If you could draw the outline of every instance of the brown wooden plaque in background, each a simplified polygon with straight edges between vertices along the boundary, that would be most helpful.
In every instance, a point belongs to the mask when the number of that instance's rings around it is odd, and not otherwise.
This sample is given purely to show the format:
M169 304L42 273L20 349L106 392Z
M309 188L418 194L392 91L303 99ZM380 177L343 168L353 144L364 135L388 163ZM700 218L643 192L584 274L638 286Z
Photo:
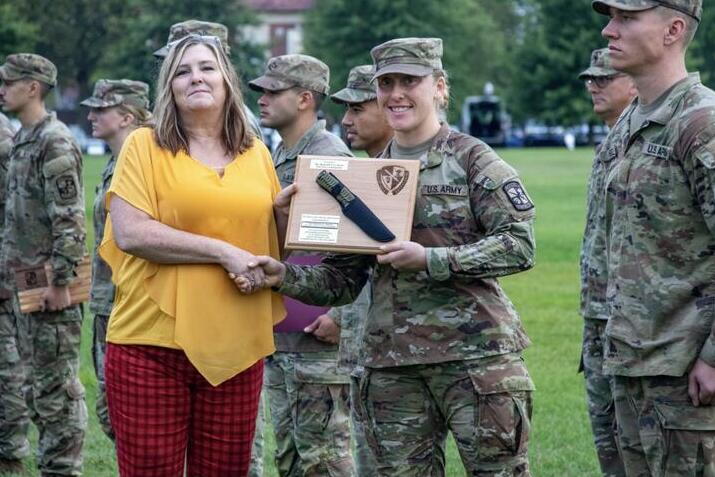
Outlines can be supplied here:
M40 266L14 270L15 278L18 290L18 294L20 309L23 313L30 313L42 310L42 296L51 280L51 268L48 262L44 266ZM70 298L71 304L78 304L89 300L91 281L91 263L89 257L85 256L80 262L76 269L77 276L69 283Z
M285 245L286 249L293 249L375 254L379 252L379 247L385 244L372 239L351 220L344 216L337 201L314 181L316 177L322 170L331 172L370 208L373 212L396 237L395 241L410 240L420 164L418 160L406 160L316 156L298 156L296 167L295 182L298 186L298 191L292 200Z

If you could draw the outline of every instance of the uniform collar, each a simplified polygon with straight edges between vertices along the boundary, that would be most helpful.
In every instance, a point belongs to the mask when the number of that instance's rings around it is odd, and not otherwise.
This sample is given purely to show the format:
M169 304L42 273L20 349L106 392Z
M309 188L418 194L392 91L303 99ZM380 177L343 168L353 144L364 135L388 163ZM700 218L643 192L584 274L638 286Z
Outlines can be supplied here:
M45 117L36 124L29 129L21 128L17 133L16 137L18 141L15 145L15 147L28 143L36 141L40 133L48 123L56 119L56 112L49 112Z
M443 159L443 153L447 151L449 147L449 138L452 132L447 123L442 123L438 132L434 138L428 151L424 158L420 160L420 168L421 170L434 167L440 165ZM391 149L392 143L395 141L394 136L388 143L383 152L379 157L384 157Z
M280 162L275 163L278 165L288 160L294 159L305 150L308 144L310 144L319 133L325 131L326 121L324 120L319 120L314 123L291 149L285 150L282 140L278 147L278 151L282 151L281 157L279 158Z
M699 72L689 73L687 77L675 85L662 105L650 113L646 118L648 123L656 123L660 125L665 125L673 116L676 110L679 106L685 94L693 87L701 83Z

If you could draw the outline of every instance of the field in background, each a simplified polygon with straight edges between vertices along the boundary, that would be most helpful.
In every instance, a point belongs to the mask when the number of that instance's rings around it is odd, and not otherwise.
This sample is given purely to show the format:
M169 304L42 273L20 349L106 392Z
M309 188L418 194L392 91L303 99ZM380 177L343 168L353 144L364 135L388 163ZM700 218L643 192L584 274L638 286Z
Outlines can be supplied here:
M510 149L501 151L502 156L520 172L526 187L536 205L537 266L531 271L502 280L503 285L519 311L533 343L525 354L528 367L536 384L533 431L530 447L532 474L536 477L595 477L599 476L585 407L582 376L577 374L582 322L578 314L578 254L583 227L585 186L592 156L592 149L579 149L570 152L564 149ZM92 321L88 314L84 323L81 376L87 391L87 402L90 412L90 427L85 446L85 475L89 477L113 477L117 475L112 445L99 428L94 412L96 386L90 352ZM86 157L84 173L89 236L87 244L93 244L91 217L95 186L99 179L106 157ZM464 475L454 443L450 443L448 457L448 477L460 477ZM265 476L276 476L271 460L273 442L268 438Z

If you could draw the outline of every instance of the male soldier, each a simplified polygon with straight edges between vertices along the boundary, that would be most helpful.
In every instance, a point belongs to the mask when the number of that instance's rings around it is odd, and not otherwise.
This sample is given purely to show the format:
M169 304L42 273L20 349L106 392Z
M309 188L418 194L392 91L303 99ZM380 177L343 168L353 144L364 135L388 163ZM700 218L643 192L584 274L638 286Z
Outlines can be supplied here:
M228 39L228 28L223 24L192 19L177 23L171 26L166 45L160 48L153 53L154 56L162 61L168 54L170 47L181 39L191 34L196 35L214 36L219 39L227 55L230 55L230 45ZM250 126L254 133L259 139L263 140L262 132L258 120L253 112L244 104L244 111Z
M615 417L611 387L611 378L603 375L603 341L608 315L606 298L607 270L604 230L599 219L603 214L606 172L613 161L594 160L587 197L587 216L581 255L581 313L584 318L584 333L581 363L586 382L587 403L599 462L604 477L625 477L625 470L616 444L615 427ZM592 99L594 111L611 129L622 112L634 99L637 92L630 77L614 70L610 65L610 54L607 48L592 51L590 67L579 74L579 79L584 80Z
M230 55L231 50L228 38L228 29L224 24L191 19L171 25L166 45L155 51L153 55L162 61L167 56L171 46L188 35L199 35L214 36L218 38L227 55ZM249 472L249 477L263 477L263 460L264 442L263 438L264 418L263 399L261 399L257 416L256 428ZM251 129L258 138L263 142L263 137L259 122L255 115L245 103L244 112Z
M353 464L349 449L350 437L348 410L348 373L340 371L337 366L337 340L335 336L336 325L323 309L312 307L287 299L288 317L275 330L276 353L266 359L266 383L274 430L276 434L276 466L281 477L342 476L353 476ZM317 113L329 90L329 68L322 62L307 55L284 55L269 59L264 75L249 82L251 88L262 93L259 102L261 125L277 129L282 139L273 156L277 174L283 188L293 183L297 156L303 154L338 156L352 156L340 139L325 130L325 122L317 120ZM321 259L315 255L295 254L291 259L303 263L318 263ZM301 323L301 315L311 317L307 322Z
M330 97L336 103L345 105L346 109L342 122L351 148L366 151L369 157L377 157L385 148L394 134L378 104L375 83L371 81L374 75L374 65L361 65L350 70L346 87ZM358 344L369 307L370 287L368 282L352 306L334 307L327 313L340 329L339 366L349 374L357 364ZM356 472L358 476L377 476L376 463L367 443L360 421L356 418L354 409L351 405L351 422L354 439ZM351 395L356 395L357 391L351 389Z
M701 0L595 0L592 8L611 17L602 34L608 40L612 68L631 76L638 90L638 99L624 111L599 152L599 161L618 160L608 171L605 187L608 273L607 296L610 309L604 346L604 373L614 375L613 388L619 445L628 476L680 476L715 475L715 335L712 328L715 317L715 120L715 92L701 85L698 74L688 75L685 65L685 52L697 28L702 11Z
M27 435L29 421L23 385L30 381L30 398L33 419L39 429L38 466L43 477L81 474L83 441L87 422L87 411L84 399L84 389L79 379L79 351L82 317L79 306L71 305L68 284L74 276L77 264L85 253L85 224L81 153L67 127L45 110L44 97L56 85L57 69L48 59L35 54L12 54L0 68L0 101L4 110L16 114L22 126L15 139L9 162L2 248L0 252L0 283L4 289L16 290L13 270L49 265L51 278L42 297L43 311L26 314L21 313L16 295L12 308L4 302L0 322L3 328L0 361L0 383L4 415L0 421L0 456L5 469L20 469L22 458L29 454Z

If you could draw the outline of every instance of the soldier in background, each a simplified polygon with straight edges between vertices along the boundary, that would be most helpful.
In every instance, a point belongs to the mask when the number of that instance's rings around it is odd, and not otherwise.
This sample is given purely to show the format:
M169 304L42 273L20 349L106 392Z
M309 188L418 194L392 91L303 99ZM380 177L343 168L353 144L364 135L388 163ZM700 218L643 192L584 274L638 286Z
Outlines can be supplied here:
M348 372L338 368L336 325L325 308L311 307L294 300L286 299L287 315L285 320L274 328L276 352L266 359L265 380L276 439L276 466L281 477L352 476L354 472L350 448ZM282 139L273 156L276 172L283 188L293 183L297 156L301 154L336 156L351 156L350 151L339 138L325 130L325 122L317 118L318 111L329 90L329 68L322 62L307 55L284 55L269 59L264 75L249 82L251 88L262 93L259 102L261 125L277 129ZM320 263L319 254L293 253L289 259L298 263Z
M29 381L31 416L39 430L38 464L42 477L80 475L82 466L82 450L87 421L84 389L79 379L79 353L82 317L79 305L70 305L69 283L75 275L75 269L85 252L85 223L81 152L67 127L45 109L44 98L56 84L57 72L55 65L42 56L31 54L12 54L0 68L0 101L4 110L15 114L23 127L16 135L9 163L2 248L0 254L1 288L16 290L13 273L16 269L50 265L52 277L42 298L43 311L26 314L20 312L16 294L12 314L5 306L0 319L3 328L0 361L0 382L4 415L0 422L0 461L5 468L17 468L29 453L27 437L30 411L25 402L24 384Z
M598 153L600 161L616 160L606 177L607 298L609 313L604 350L604 374L614 375L613 388L619 446L628 476L715 476L715 311L715 93L700 82L698 73L688 74L684 55L697 29L702 12L702 0L598 0L591 3L596 11L611 17L602 34L608 41L612 68L633 78L639 97L623 112Z
M605 212L605 183L607 172L615 161L602 161L597 158L594 162L588 185L586 222L580 258L581 272L581 314L584 319L583 343L580 369L584 372L588 410L600 467L604 477L625 477L625 470L616 443L615 413L613 405L612 378L603 374L603 343L609 308L606 301L607 267L604 224L601 220ZM610 66L610 53L606 47L592 51L590 66L579 75L579 79L583 80L592 98L594 111L611 129L622 112L633 100L637 93L632 80L626 75L618 72Z
M188 35L200 35L217 37L227 55L230 55L231 49L229 39L228 28L220 23L191 19L171 25L166 45L157 50L152 54L158 59L163 60L167 55L171 46ZM249 470L249 477L263 477L263 470L264 441L263 436L265 415L263 398L260 399L252 451L251 464ZM255 136L263 142L263 137L259 122L255 115L244 102L244 111L248 123Z
M262 267L267 279L263 285L310 303L337 305L355 300L371 273L373 295L360 346L359 362L364 370L355 369L352 401L377 463L377 475L388 477L445 476L445 441L451 430L468 476L529 476L528 448L533 384L520 355L530 342L512 305L496 279L534 266L533 205L516 172L481 140L453 131L438 119L449 98L446 73L442 67L442 40L437 38L401 38L382 43L371 51L376 68L378 102L395 134L381 157L421 161L411 240L383 245L378 256L329 254L320 265L309 267L279 262L269 257L259 257L254 265ZM278 217L286 217L294 187L280 192L273 206ZM244 293L255 288L246 278L236 277L236 283Z
M377 102L376 84L371 80L374 75L374 65L363 65L352 68L349 73L346 87L330 97L336 103L345 105L346 109L341 122L351 149L364 150L369 157L377 157L386 147L394 134ZM370 286L368 282L352 306L334 307L328 313L339 329L339 366L350 374L357 365L358 348L370 304ZM368 446L363 426L355 414L355 407L351 405L351 426L354 438L356 474L361 477L377 476L376 462ZM358 391L351 389L351 396Z
M99 255L98 250L102 240L107 213L105 205L107 191L112 179L116 163L116 159L127 136L136 128L146 125L152 117L149 108L149 87L146 83L124 79L120 80L101 79L95 83L93 95L81 102L81 105L91 108L87 117L92 127L92 136L105 141L112 153L106 164L95 190L95 198L93 206L94 246L89 310L94 316L92 354L95 372L98 384L98 393L96 403L96 413L102 429L109 438L114 440L114 433L111 427L106 399L104 372L104 359L106 352L106 336L107 326L115 295L115 288L111 279L111 269Z

